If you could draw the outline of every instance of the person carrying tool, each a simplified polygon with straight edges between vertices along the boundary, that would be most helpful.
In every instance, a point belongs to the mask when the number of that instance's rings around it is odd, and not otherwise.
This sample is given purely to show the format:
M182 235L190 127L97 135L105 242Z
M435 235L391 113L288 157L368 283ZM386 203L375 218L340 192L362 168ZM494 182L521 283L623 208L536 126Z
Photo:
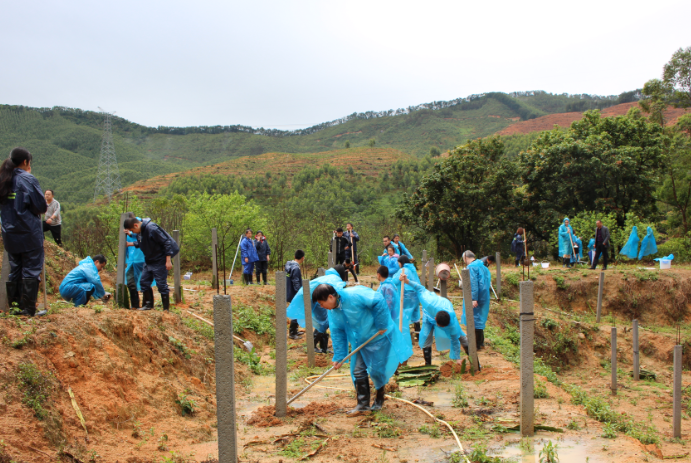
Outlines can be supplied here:
M389 273L393 275L399 270L398 259L400 256L397 254L395 252L394 246L390 244L386 249L387 253L385 256L379 256L378 260L380 264L385 266L389 269Z
M286 291L287 303L291 304L295 297L302 289L302 279L300 265L304 262L305 256L304 251L299 249L294 253L294 260L286 262L284 269L286 273ZM303 332L298 332L298 319L289 316L290 320L289 333L289 338L295 340L304 334ZM304 306L303 308L303 315L304 313Z
M103 299L104 302L111 298L111 294L106 292L102 284L99 273L105 266L107 261L105 257L99 254L93 257L88 257L79 262L78 266L68 273L60 284L59 291L62 298L69 302L73 302L75 307L86 305L91 298L96 299Z
M8 256L10 271L6 289L9 306L18 305L22 315L28 316L45 315L46 311L42 311L36 314L36 303L40 278L44 263L44 235L40 215L45 213L48 207L43 193L37 180L31 173L32 154L27 150L19 147L12 150L9 157L0 165L0 213L3 244Z
M409 323L414 323L414 329L418 340L421 328L420 321L420 302L416 292L411 286L404 286L404 325L409 327ZM408 280L418 283L420 282L416 269L407 256L401 256L397 259L399 268L392 278L397 291L400 296L401 289L400 276L403 272L408 276ZM409 328L405 331L409 333Z
M152 310L154 306L154 298L152 284L155 279L161 298L162 306L165 311L169 311L169 289L167 283L168 271L172 269L172 258L179 253L180 249L175 240L164 230L148 218L140 220L135 217L128 217L124 222L125 232L129 230L137 235L137 241L132 244L143 252L145 261L140 278L140 285L142 292L142 306L139 310Z
M381 410L385 397L385 387L399 366L412 356L412 349L406 345L398 328L394 324L383 296L371 289L363 286L344 288L344 282L334 284L328 283L319 284L312 292L312 300L327 310L334 351L332 362L336 370L340 368L350 349L357 349L375 334L380 334L356 353L351 361L351 377L356 390L357 406L347 414L353 417L371 411ZM376 396L374 402L370 408L370 377L376 389Z
M397 252L400 256L407 256L410 261L414 260L413 256L412 255L407 249L404 244L400 241L400 237L397 233L393 235L393 240L392 244L393 244Z
M339 227L334 232L335 235L332 240L331 245L332 252L334 252L335 264L341 264L345 261L346 257L346 252L350 249L350 245L349 240L344 237L343 229Z
M267 278L268 266L270 259L271 250L265 236L262 231L258 231L255 237L255 244L258 260L255 265L257 284L260 284L260 276L263 276L264 285L267 285Z
M423 308L423 321L419 339L419 346L422 350L426 365L432 365L432 344L435 340L437 351L450 350L450 358L461 365L461 339L466 336L461 328L451 302L427 290L419 283L408 278L408 272L398 276L399 282L411 287L415 292Z
M574 239L575 235L571 226L568 218L565 218L562 225L561 224L558 231L559 239L558 243L559 245L559 255L563 257L564 268L572 268L571 258L575 256L574 245Z
M243 264L243 282L248 285L253 285L252 277L255 264L259 259L253 238L252 237L252 230L248 228L245 232L245 236L241 240L240 247L242 266Z
M472 306L475 327L476 347L479 350L484 348L484 331L489 313L490 301L491 274L482 262L476 259L474 253L468 250L463 253L462 257L470 274ZM464 299L463 304L463 312L461 324L467 326L466 321L466 302ZM461 337L461 344L468 353L468 341L466 336Z
M360 239L358 233L354 231L353 224L349 222L346 225L346 230L343 235L346 240L348 241L349 245L346 251L346 260L350 259L355 269L355 272L359 274L359 259L358 255L357 250L358 243Z

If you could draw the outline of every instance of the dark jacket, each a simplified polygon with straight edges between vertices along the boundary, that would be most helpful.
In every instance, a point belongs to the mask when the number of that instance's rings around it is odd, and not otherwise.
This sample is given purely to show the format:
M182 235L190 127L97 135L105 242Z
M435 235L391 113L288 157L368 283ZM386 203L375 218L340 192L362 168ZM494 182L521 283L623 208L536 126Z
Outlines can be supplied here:
M350 259L354 263L358 263L358 258L357 247L359 239L360 239L358 233L354 231L352 232L352 241L351 239L351 234L349 231L345 231L343 236L348 242L350 247L351 240L352 244L351 249L346 250L345 257Z
M287 284L286 288L287 301L289 304L302 286L302 280L300 266L296 261L292 260L286 263L285 268Z
M0 209L0 215L2 222L2 233L5 249L10 253L16 254L32 251L42 247L44 239L42 221L40 215L46 212L47 206L44 195L36 178L22 169L14 169L12 181L12 192Z
M255 245L259 261L267 261L267 258L271 253L270 247L267 240L262 240L264 241L256 240Z
M351 266L347 267L345 265L341 264L334 266L333 269L336 270L343 281L348 281L347 271L348 272L350 272L353 276L356 282L358 282L358 279L351 262Z
M610 233L608 227L603 224L603 225L600 231L602 235L603 242L604 248L608 248L610 244ZM597 242L597 234L598 230L596 226L595 232L596 244Z
M137 243L133 243L143 252L145 258L145 262L150 265L164 263L167 256L173 257L179 253L179 247L173 238L164 230L159 226L152 222L150 218L144 218L141 223L141 230L137 237Z
M346 255L346 250L345 248L350 246L349 242L344 236L340 237L337 236L332 239L331 245L331 249L335 256L336 257L341 259L338 260L344 260Z

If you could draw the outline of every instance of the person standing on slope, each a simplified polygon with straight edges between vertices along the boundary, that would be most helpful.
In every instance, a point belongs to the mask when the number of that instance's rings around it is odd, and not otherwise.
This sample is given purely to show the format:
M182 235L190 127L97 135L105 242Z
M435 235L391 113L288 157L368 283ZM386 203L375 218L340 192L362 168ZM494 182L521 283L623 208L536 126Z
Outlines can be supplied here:
M252 230L248 228L245 233L245 236L242 238L240 246L243 269L243 280L246 285L253 285L252 277L255 264L259 259L253 238L252 237Z
M481 261L476 259L473 251L465 251L462 256L467 268L470 272L472 307L475 328L476 346L478 350L484 348L484 330L488 317L490 305L490 297L491 275L488 269ZM464 299L463 306L463 312L461 324L467 326L466 317L467 309L466 302ZM462 337L460 342L468 353L468 342L467 337Z
M255 237L256 238L255 245L258 257L258 260L255 265L256 267L256 275L257 285L261 282L260 276L263 276L264 285L267 285L267 280L268 266L270 259L271 250L265 236L262 231L258 231Z
M346 260L350 259L353 265L355 272L359 274L359 260L357 250L358 243L360 239L358 233L354 231L353 224L349 222L346 225L346 230L342 236L347 240L349 244L346 250Z

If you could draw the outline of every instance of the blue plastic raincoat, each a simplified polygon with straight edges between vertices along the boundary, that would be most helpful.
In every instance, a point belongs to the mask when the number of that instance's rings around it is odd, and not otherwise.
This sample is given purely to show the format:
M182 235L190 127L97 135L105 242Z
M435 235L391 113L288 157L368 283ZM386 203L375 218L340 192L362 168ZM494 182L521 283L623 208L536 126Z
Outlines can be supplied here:
M400 311L400 280L398 288L395 284L394 277L390 277L381 282L377 292L381 294L385 301L395 326L398 330L399 325ZM405 309L405 300L404 302L404 310L403 314L404 318L403 323L403 329L402 334L403 340L412 352L412 338L409 330L410 320Z
M441 351L450 350L450 358L454 360L460 359L460 337L465 335L459 324L457 316L450 301L435 294L427 290L420 284L416 282L411 282L410 285L416 292L423 308L423 320L421 330L419 337L419 345L422 349L429 336L434 335L435 342L437 351ZM439 311L445 311L449 313L450 317L450 324L444 328L437 326L435 318Z
M240 246L241 254L241 260L243 267L243 273L248 274L252 274L253 272L254 262L257 262L259 259L255 245L254 240L248 238L243 235ZM245 258L247 258L249 262L245 262Z
M418 298L417 293L410 285L406 285L404 295L404 315L408 321L404 321L404 324L408 324L420 321L420 310L419 308L420 302ZM411 282L420 283L416 268L413 264L408 263L404 265L406 275ZM392 278L400 298L400 290L401 282L399 278L403 269L399 269Z
M95 299L100 299L106 294L102 284L95 264L91 257L86 257L84 260L80 261L78 266L69 272L63 280L59 288L60 293L63 298L68 301L74 302L75 307L86 304L86 292L94 290L92 297Z
M399 240L398 245L397 243L398 253L400 255L404 255L408 257L409 259L413 259L413 258L412 254L408 251L404 244ZM395 247L396 245L397 244L393 242L392 243Z
M470 271L472 300L478 302L478 307L473 309L475 329L484 329L488 318L490 303L490 294L491 276L489 271L481 261L476 259L466 267ZM461 324L467 326L466 321L466 305L464 299L463 306L463 312Z
M558 234L559 234L559 257L569 256L573 256L573 249L570 236L569 238L569 230L571 233L571 237L574 237L575 235L572 228L569 224L567 229L566 221L570 220L566 217L563 224L559 228Z
M633 226L630 236L625 246L621 249L620 254L624 255L631 259L635 259L638 255L638 248L640 240L638 234L637 226Z
M571 263L576 262L581 260L583 255L583 246L582 242L580 238L574 237L574 245L578 246L578 255L576 256L571 255Z
M643 239L641 243L641 248L638 257L639 260L646 256L656 254L658 250L657 249L655 238L651 227L647 227L647 234Z
M385 256L379 256L378 259L380 265L386 266L389 270L389 274L392 275L396 273L399 269L398 260L399 255L397 253L390 257L388 254Z
M141 249L135 246L128 246L126 254L126 265L125 275L130 275L131 271L136 282L137 291L141 291L140 282L141 275L145 261L144 255ZM137 243L138 241L137 234L133 233L131 235L127 235L126 239L128 243ZM150 286L157 286L154 280ZM141 220L138 216L137 220Z
M414 352L404 340L401 333L394 324L382 295L369 288L361 286L346 288L339 285L336 289L340 297L338 307L328 311L328 315L334 352L333 362L342 361L349 353L349 347L354 350L373 336L380 330L387 330L384 334L376 337L355 355L361 355L366 365L369 376L377 390L386 385L397 369L399 365L409 359ZM351 357L351 376L354 384L354 375L355 359Z
M298 290L287 309L287 319L297 319L300 326L305 328L305 318L303 292L302 286ZM331 268L325 272L325 276L316 278L310 281L310 291L312 292L319 284L327 283L337 288L341 287L345 287L346 283L342 281L341 277L335 269ZM329 326L327 314L327 310L323 308L317 303L312 303L312 310L313 327L323 334Z
M595 254L596 250L595 248L596 246L595 242L596 244L595 238L591 238L588 244L588 254L589 260L591 264L594 259Z

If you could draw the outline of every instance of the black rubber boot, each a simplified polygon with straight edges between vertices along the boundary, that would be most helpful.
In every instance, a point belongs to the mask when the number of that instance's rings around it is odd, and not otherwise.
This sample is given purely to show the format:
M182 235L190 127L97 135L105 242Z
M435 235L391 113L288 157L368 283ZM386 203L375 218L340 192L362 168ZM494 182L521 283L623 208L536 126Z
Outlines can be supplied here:
M416 322L414 323L415 339L418 340L419 340L419 335L421 330L421 326L420 322Z
M298 332L298 322L296 319L292 319L290 323L289 332L289 338L295 340L295 339L299 339L302 335L303 333Z
M14 304L19 305L21 297L21 288L19 284L15 282L8 281L6 284L6 289L8 305L11 310ZM0 308L1 309L5 308Z
M330 336L328 333L322 333L320 344L321 348L321 351L326 354L333 354L332 350L328 349L328 344Z
M137 310L143 311L152 310L154 305L154 299L153 292L152 288L142 292L142 307Z
M386 386L384 386L379 389L376 390L376 394L374 402L371 407L372 412L373 411L378 411L382 409L385 398Z
M313 334L314 344L314 352L317 353L324 353L320 348L321 341L323 334L319 332L315 329Z
M32 317L36 315L36 302L39 285L39 279L22 279L22 292L19 307L22 311L21 315L24 315Z
M475 329L476 343L477 348L478 350L483 349L485 348L484 339L484 329Z
M170 302L169 295L169 294L160 294L162 305L164 311L169 311Z
M355 385L357 400L357 406L352 410L346 413L349 416L358 416L362 414L367 413L371 411L370 404L370 391L369 378L364 378L366 379L356 380Z
M268 272L263 272L262 274L264 283L262 284L266 285L268 284L267 273ZM258 282L259 284L259 280L258 278Z
M462 345L463 348L466 354L469 356L469 350L467 345ZM478 371L481 371L481 366L478 357ZM472 366L472 362L470 360L470 358L468 358L468 360Z
M433 365L432 364L432 347L427 347L422 349L425 362L425 366Z
M563 257L563 260L564 268L569 268L569 265L570 257Z
M132 309L136 309L140 308L140 305L139 292L135 289L128 288L130 296L130 300L131 306Z

